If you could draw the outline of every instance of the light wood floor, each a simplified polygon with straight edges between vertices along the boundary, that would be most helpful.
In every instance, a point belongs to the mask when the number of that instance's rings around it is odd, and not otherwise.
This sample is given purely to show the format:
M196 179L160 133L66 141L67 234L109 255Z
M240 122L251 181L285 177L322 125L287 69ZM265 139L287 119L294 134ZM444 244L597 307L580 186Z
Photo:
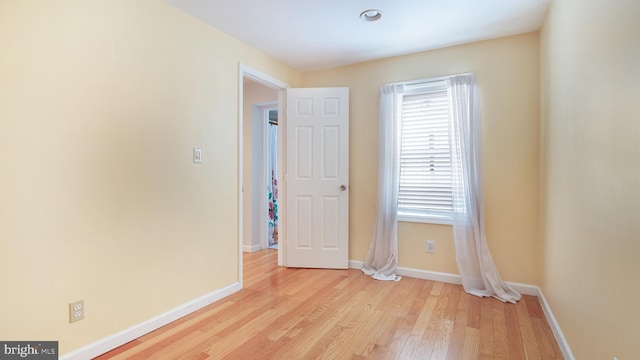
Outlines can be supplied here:
M97 359L358 359L408 359L412 360L443 359L563 359L536 297L526 296L515 305L488 298L481 299L464 293L461 286L405 277L399 282L376 281L355 270L287 269L276 266L276 249L244 254L244 289L222 300L101 356Z

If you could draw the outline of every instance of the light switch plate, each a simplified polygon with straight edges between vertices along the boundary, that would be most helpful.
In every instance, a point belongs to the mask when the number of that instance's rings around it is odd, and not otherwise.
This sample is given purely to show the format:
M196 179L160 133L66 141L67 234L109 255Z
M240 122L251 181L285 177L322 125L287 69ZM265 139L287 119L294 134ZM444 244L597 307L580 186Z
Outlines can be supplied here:
M202 152L201 148L197 147L194 147L193 150L193 163L198 164L202 163Z

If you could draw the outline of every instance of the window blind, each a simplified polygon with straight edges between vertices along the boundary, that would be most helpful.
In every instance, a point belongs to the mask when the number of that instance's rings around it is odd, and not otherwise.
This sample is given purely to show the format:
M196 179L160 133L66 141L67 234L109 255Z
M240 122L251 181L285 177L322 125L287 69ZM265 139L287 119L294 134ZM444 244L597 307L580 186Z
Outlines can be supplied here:
M401 114L400 180L398 204L398 215L399 219L449 223L452 215L451 156L449 133L449 99L446 85L444 81L440 86L429 85L422 88L418 87L403 95Z

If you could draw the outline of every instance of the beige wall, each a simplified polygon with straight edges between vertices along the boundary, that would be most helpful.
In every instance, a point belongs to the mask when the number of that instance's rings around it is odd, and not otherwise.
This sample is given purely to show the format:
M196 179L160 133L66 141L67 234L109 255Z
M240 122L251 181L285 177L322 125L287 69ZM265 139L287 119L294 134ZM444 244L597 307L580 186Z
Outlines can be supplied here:
M253 109L254 105L261 104L268 102L277 102L278 98L278 92L263 85L253 82L246 82L243 87L243 158L243 186L244 190L243 195L243 244L250 247L260 245L260 223L259 219L254 217L256 211L255 207L259 206L260 201L259 196L261 171L259 166L261 163L259 159L254 159L253 155L257 154L263 156L263 142L259 135L263 135L253 122Z
M379 88L386 83L428 78L458 73L475 72L479 85L483 120L485 205L488 242L502 275L506 280L539 285L541 278L540 258L538 189L539 181L538 167L539 159L539 41L537 32L392 58L307 74L303 76L304 87L339 86L350 86L350 259L363 260L369 247L375 217L378 138L378 100ZM451 273L458 273L453 248L451 226L401 223L399 227L399 266ZM436 240L436 253L432 255L424 252L425 240Z
M239 61L295 86L300 84L301 74L184 14L160 0L40 1L0 1L0 270L0 340L60 340L60 352L65 353L138 324L189 301L238 281L238 65ZM84 298L87 318L75 324L68 324L67 303ZM203 147L203 164L194 166L191 161L193 146Z
M554 0L541 34L542 111L544 143L543 181L544 189L544 266L543 290L577 359L612 359L615 355L621 360L640 358L640 312L637 307L640 295L640 141L640 4L637 0Z

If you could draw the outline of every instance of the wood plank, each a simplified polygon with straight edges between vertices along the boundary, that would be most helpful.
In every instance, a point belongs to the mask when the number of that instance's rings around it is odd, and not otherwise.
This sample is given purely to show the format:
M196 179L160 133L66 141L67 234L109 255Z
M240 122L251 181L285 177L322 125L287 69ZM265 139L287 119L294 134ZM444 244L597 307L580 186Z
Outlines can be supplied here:
M427 346L423 341L422 336L416 335L410 335L405 343L401 353L397 359L402 360L430 359L432 348Z
M530 317L527 308L527 304L523 301L519 301L516 305L518 319L520 324L520 333L521 331L526 357L527 359L532 360L539 359L541 358Z
M526 359L525 354L520 326L516 309L516 305L508 303L504 305L505 320L507 336L507 341L509 350L510 358L515 360Z
M537 297L531 296L523 296L527 306L527 310L530 317L536 340L539 349L540 355L542 359L562 359L563 357L561 352L544 314L539 300Z
M462 359L479 359L479 329L474 327L467 327L465 331L465 339L463 347L463 354Z
M226 335L219 340L206 347L203 352L212 355L216 355L217 358L222 358L236 349L244 345L247 341L247 340L252 338L261 331L269 327L281 314L282 309L277 309L273 308L265 310L262 314L260 314L233 331L233 336ZM284 308L292 305L290 304L283 304Z
M437 295L438 300L435 308L432 313L425 333L423 336L423 341L430 358L445 359L453 327L453 322L443 317L448 308L448 306L452 285L448 284L443 284L438 296Z
M446 359L453 330L453 321L446 319L441 319L439 322L438 328L432 332L430 337L429 337L428 341L433 343L433 348L431 356L431 359Z
M432 296L425 301L423 306L419 312L411 332L411 335L422 337L426 331L430 323L431 316L435 308L438 301L438 297Z
M386 347L390 342L401 319L391 316L387 313L384 313L384 316L376 327L377 331L373 336L373 345L356 351L356 355L366 356L374 356L373 353L379 353L382 351L386 352Z
M505 315L504 306L506 305L499 301L493 303L492 311L493 331L493 355L496 360L510 360L507 332Z
M270 328L263 331L247 341L242 347L235 350L228 355L228 358L233 359L253 358L257 352L266 358L274 356L277 351L288 344L294 338L301 333L304 328L307 327L309 322L322 320L322 316L327 314L335 303L339 301L341 297L345 296L346 292L336 288L336 285L344 281L341 276L333 280L335 281L329 283L314 296L294 308L286 308L287 313L274 322ZM364 286L358 286L356 280L361 283L368 279L358 276L350 276L351 285L349 289L360 289Z
M449 284L450 287L449 300L447 303L447 308L444 314L444 318L449 320L454 321L456 317L458 310L460 298L464 293L461 285Z
M349 287L341 293L349 296L350 300L348 303L340 301L333 302L329 309L314 317L313 314L307 317L304 321L300 323L297 329L293 329L292 332L295 336L286 348L282 348L274 354L274 357L281 358L306 358L309 351L314 350L315 345L322 342L325 336L330 336L334 327L338 326L339 322L346 316L351 306L356 306L363 301L367 294L358 288Z
M103 354L93 359L96 360L105 360L113 358L114 356L119 355L128 350L132 348L134 348L140 345L141 341L137 340L133 340L105 354Z
M534 318L544 318L544 314L540 305L538 298L534 296L524 295L523 294L521 301L525 302L527 306L527 311L529 315L529 317Z
M480 328L480 333L479 331L480 341L479 345L481 350L479 350L481 357L489 358L493 358L494 353L493 351L494 347L493 330L493 306L495 302L499 301L493 299L490 301L481 301Z
M363 296L361 302L350 307L344 317L331 332L321 341L317 343L315 347L308 352L307 358L329 359L336 358L347 358L356 353L356 348L361 347L368 347L373 345L372 337L377 325L385 312L377 309L379 304L393 288L394 283L390 282L375 282L371 284L370 289L378 295L374 297ZM369 293L368 289L365 293Z
M467 326L475 328L480 330L481 320L481 308L483 300L491 300L488 298L478 298L480 297L470 295L468 317Z
M543 359L563 359L563 356L559 348L554 336L549 327L545 319L537 318L532 318L532 323L536 340L538 344L540 353L540 357Z
M460 297L458 304L448 348L447 355L447 360L458 360L463 358L464 343L465 341L467 325L469 314L469 304L472 296L464 292Z

